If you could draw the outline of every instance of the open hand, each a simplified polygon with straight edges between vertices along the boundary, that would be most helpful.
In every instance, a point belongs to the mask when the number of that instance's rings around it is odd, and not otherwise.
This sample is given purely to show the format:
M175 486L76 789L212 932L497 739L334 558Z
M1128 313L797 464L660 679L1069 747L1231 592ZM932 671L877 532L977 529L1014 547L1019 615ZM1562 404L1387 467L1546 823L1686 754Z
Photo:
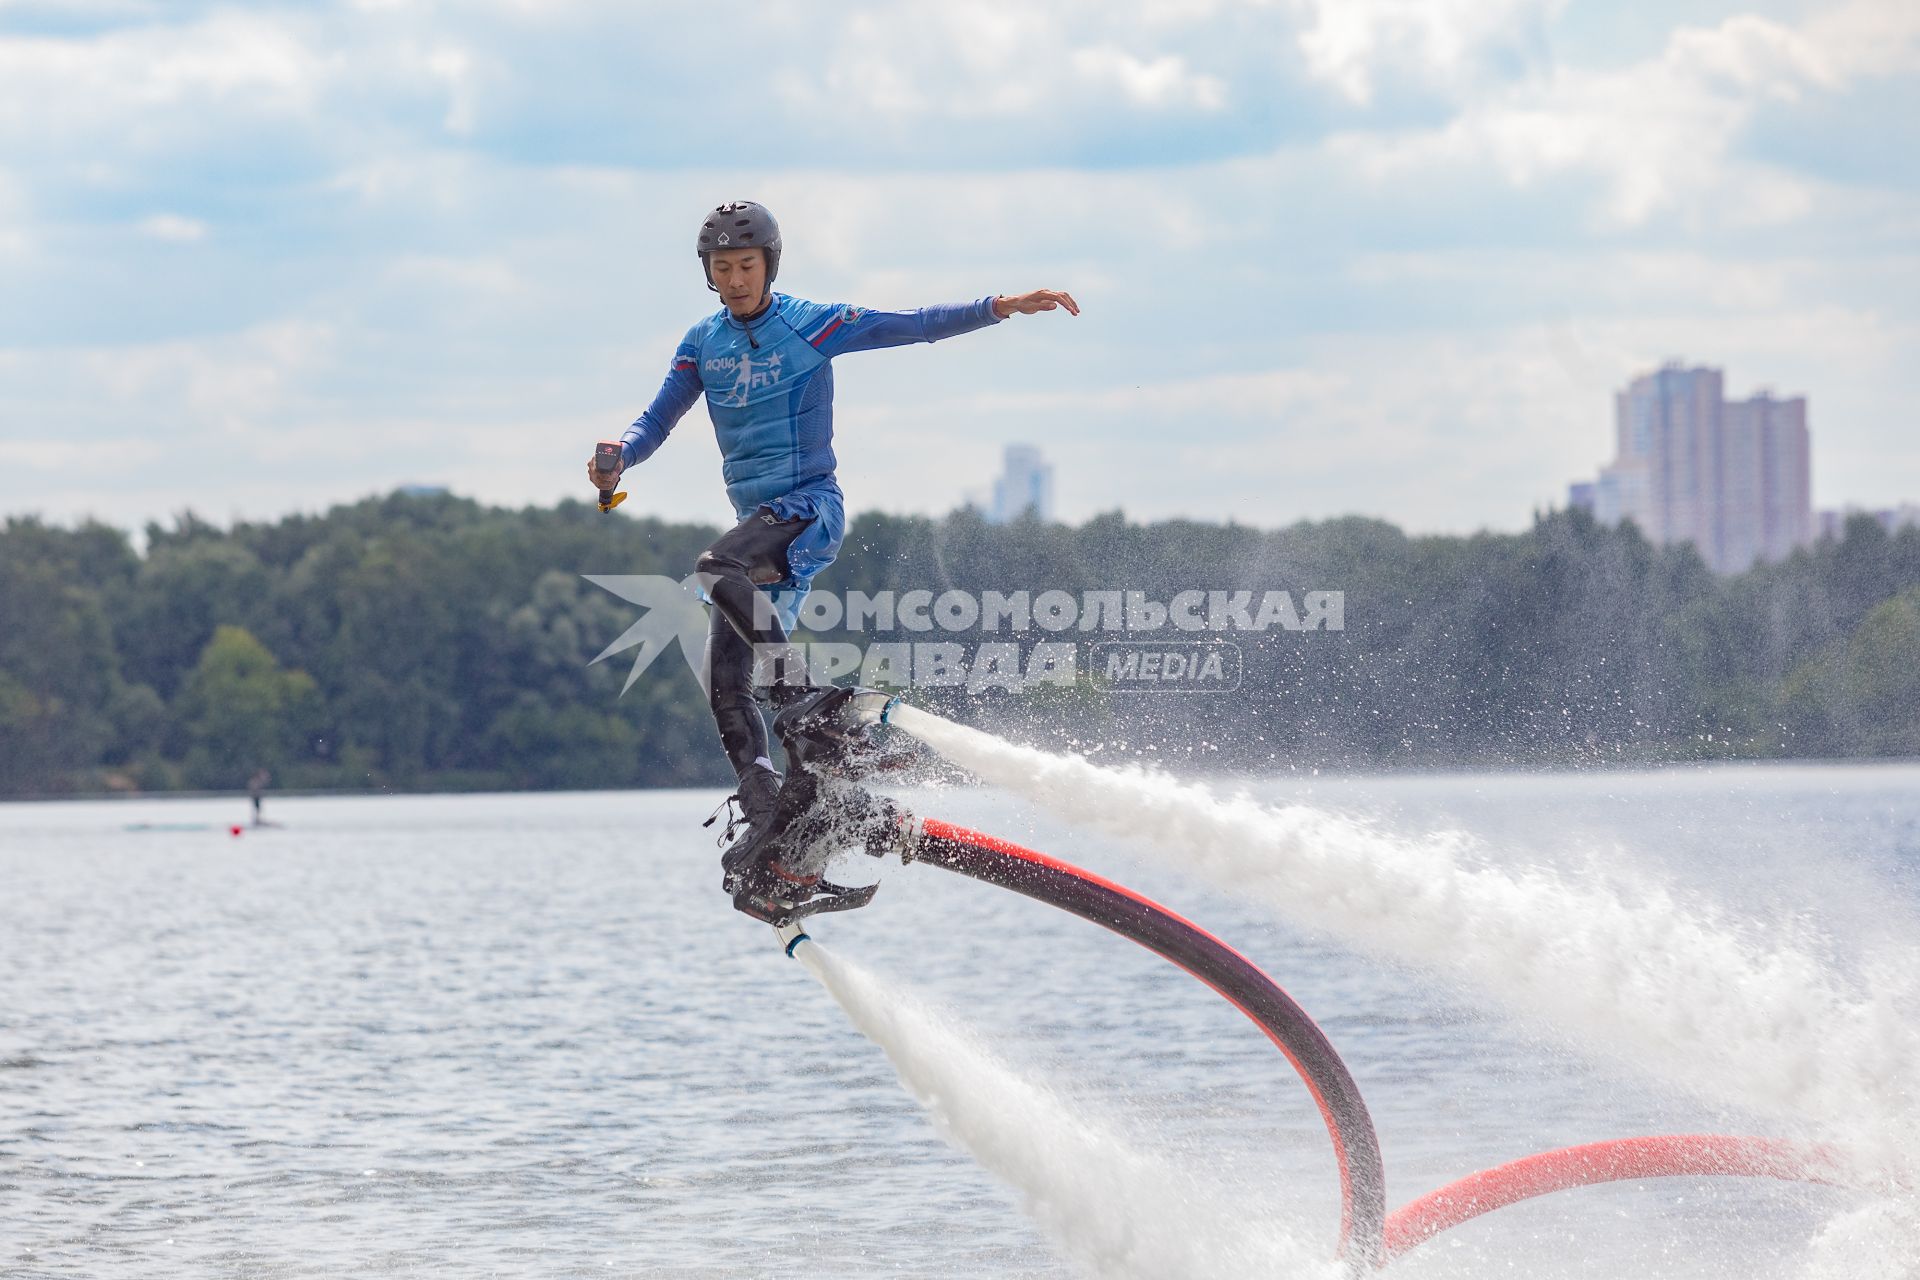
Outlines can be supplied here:
M1033 314L1044 311L1051 311L1063 306L1075 317L1080 313L1078 305L1069 293L1061 290L1041 289L1019 295L1004 295L994 298L993 307L996 316L1003 319L1015 314Z

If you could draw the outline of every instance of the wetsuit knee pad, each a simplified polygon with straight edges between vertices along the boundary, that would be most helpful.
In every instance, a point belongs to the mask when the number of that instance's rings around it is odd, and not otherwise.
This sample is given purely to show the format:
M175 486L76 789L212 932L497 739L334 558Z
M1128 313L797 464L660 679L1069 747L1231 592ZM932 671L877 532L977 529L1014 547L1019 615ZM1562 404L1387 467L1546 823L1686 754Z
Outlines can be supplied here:
M749 564L735 555L710 547L701 553L696 562L695 569L696 573L718 577L738 577L751 581Z

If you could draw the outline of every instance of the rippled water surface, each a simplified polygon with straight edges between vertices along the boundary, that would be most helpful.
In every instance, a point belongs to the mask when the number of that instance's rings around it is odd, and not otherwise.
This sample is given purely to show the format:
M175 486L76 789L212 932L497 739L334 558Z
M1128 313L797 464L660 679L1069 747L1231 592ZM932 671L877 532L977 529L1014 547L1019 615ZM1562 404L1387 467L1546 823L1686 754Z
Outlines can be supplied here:
M608 1275L1031 1276L1077 1275L1006 1189L952 1148L816 984L720 896L705 792L269 799L278 828L228 834L245 802L205 799L0 805L0 1273L11 1276ZM886 880L874 907L820 924L823 942L981 1030L994 1050L1078 1104L1122 1120L1136 1139L1331 1244L1338 1212L1331 1153L1316 1110L1267 1040L1193 981L1103 930L930 868L868 865L847 873ZM1600 866L1711 906L1749 934L1816 947L1847 981L1871 982L1919 940L1920 769L1895 767L1713 769L1621 775L1262 781L1255 793L1369 816L1390 832L1464 831L1493 865ZM1137 885L1240 946L1316 1015L1361 1082L1379 1128L1394 1203L1484 1166L1556 1145L1643 1132L1764 1129L1766 1121L1651 1082L1627 1063L1567 1050L1549 1029L1506 1021L1482 1001L1135 856L1122 840L1081 836L992 791L918 791L914 807L1026 841ZM1578 1192L1506 1210L1427 1246L1396 1270L1410 1276L1799 1276L1811 1241L1851 1205L1844 1192L1774 1184L1677 1180Z

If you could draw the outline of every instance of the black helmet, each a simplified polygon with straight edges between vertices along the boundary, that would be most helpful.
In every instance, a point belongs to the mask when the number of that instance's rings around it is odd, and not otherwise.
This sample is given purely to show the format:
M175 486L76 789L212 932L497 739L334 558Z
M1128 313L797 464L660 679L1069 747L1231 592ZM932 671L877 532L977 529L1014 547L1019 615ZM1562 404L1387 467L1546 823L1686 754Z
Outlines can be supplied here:
M751 201L737 201L720 205L707 216L699 233L697 252L707 272L709 287L713 288L708 257L713 252L734 249L763 248L766 256L766 281L769 289L776 276L782 247L781 234L777 222L764 206Z

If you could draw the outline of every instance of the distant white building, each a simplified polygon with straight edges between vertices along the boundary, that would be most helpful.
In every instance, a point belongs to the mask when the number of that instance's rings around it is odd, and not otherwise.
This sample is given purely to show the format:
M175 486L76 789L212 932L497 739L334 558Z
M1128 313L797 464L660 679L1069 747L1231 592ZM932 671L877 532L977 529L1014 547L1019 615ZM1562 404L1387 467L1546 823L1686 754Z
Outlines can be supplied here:
M1740 572L1757 562L1779 560L1814 538L1810 496L1810 449L1806 398L1777 399L1764 391L1745 401L1726 401L1720 369L1685 368L1676 362L1638 378L1615 396L1615 458L1588 487L1583 483L1570 490L1570 505L1587 507L1600 522L1611 525L1632 519L1651 540L1660 543L1692 542L1710 567L1722 572Z
M986 516L991 523L1004 523L1018 519L1030 511L1041 521L1053 519L1053 469L1035 446L1013 443L1005 448L1002 474L994 482L992 497Z
M1839 509L1824 509L1817 512L1817 536L1824 540L1836 540L1844 536L1844 526L1851 517L1863 515L1872 517L1891 535L1909 527L1920 527L1920 504L1904 503L1897 507L1873 509L1851 506Z

